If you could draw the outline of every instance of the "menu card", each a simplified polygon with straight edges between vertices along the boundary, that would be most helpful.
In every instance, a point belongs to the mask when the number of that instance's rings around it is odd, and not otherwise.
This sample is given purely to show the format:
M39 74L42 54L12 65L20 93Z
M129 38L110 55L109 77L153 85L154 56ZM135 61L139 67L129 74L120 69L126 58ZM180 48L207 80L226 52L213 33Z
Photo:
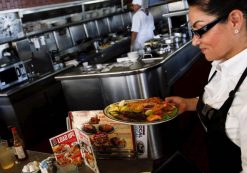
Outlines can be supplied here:
M135 145L134 141L133 126L116 122L110 119L105 116L102 110L94 110L92 111L77 111L69 112L69 128L75 128L79 129L85 133L89 136L94 150L94 152L97 158L129 158L136 157Z
M84 164L94 171L95 173L99 173L99 171L95 157L91 143L90 139L88 135L77 129L73 129L66 132L56 136L50 139L49 140L57 162L60 166L65 166L69 164L73 164L79 166L80 166Z

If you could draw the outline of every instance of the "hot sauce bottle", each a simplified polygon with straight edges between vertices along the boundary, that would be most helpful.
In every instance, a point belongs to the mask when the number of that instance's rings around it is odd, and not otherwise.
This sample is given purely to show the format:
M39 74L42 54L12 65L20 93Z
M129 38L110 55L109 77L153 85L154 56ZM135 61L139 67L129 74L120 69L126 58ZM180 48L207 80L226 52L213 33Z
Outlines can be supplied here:
M26 152L24 143L22 139L19 135L17 131L16 127L15 127L11 128L11 129L13 136L13 146L15 151L16 159L20 161L27 159L27 152Z

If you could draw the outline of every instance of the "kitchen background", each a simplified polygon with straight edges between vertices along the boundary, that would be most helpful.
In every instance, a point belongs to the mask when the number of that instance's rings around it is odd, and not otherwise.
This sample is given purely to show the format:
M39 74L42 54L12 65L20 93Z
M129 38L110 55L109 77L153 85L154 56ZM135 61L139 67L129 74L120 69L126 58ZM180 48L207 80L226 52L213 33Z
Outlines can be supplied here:
M84 1L47 1L43 0L37 1L14 1L0 1L0 69L6 70L9 67L15 65L16 69L24 69L21 74L23 74L13 86L8 86L5 84L13 82L8 79L1 79L2 90L0 93L0 129L0 136L4 136L8 131L5 127L12 125L18 128L27 144L28 149L32 149L42 151L49 151L50 147L47 139L60 133L66 131L65 122L66 115L70 109L68 108L69 102L65 100L64 93L60 81L56 81L54 77L59 73L70 69L69 62L75 59L79 62L79 65L86 61L90 64L96 64L116 61L116 59L129 51L130 39L129 40L132 13L129 9L129 4L132 0L106 0ZM191 62L190 54L191 46L188 46L186 52L181 51L176 60L171 61L167 72L171 72L175 77L171 84L172 90L168 94L175 93L182 96L196 96L200 87L192 84L196 81L203 85L202 81L206 78L209 65L202 60L200 53L197 54L200 61L196 61ZM191 39L187 24L187 10L186 1L168 1L150 0L149 3L151 12L155 18L156 34L160 34L165 37L174 35L172 33L184 33L179 35L181 43L181 37L185 34L186 42ZM169 132L168 137L171 136L171 140L165 142L172 152L174 136L181 135L193 128L190 121L179 120L166 124L164 132ZM95 102L103 102L96 98L89 101L95 100L94 106L98 106ZM198 64L195 69L190 67L193 63ZM83 101L72 105L77 105L84 106ZM188 58L183 60L179 59L180 55ZM166 39L171 43L173 37ZM168 129L174 129L172 134ZM10 133L6 138L12 138ZM183 130L185 126L190 128ZM88 86L84 83L79 85ZM182 73L176 76L181 70ZM206 69L203 73L201 69ZM195 73L195 71L200 71L200 73Z

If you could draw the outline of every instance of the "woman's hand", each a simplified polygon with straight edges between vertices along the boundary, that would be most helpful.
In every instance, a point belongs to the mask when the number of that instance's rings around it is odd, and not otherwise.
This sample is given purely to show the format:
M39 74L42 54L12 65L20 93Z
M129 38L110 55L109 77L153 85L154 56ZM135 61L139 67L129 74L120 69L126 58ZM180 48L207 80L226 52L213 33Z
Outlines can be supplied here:
M170 103L174 103L177 108L179 109L179 113L177 114L180 114L186 111L195 111L196 109L196 107L198 100L197 98L184 98L176 96L172 96L170 97L166 97L165 100L166 101Z

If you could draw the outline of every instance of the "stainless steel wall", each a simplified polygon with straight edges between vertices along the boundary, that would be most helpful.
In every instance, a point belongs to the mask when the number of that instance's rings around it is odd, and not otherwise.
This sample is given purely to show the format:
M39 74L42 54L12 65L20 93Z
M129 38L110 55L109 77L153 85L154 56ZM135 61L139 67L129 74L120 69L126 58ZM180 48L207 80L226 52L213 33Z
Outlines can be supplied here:
M87 37L84 26L83 24L79 24L81 25L77 25L71 26L69 28L70 32L72 41L73 43L73 45L77 45L79 44Z

